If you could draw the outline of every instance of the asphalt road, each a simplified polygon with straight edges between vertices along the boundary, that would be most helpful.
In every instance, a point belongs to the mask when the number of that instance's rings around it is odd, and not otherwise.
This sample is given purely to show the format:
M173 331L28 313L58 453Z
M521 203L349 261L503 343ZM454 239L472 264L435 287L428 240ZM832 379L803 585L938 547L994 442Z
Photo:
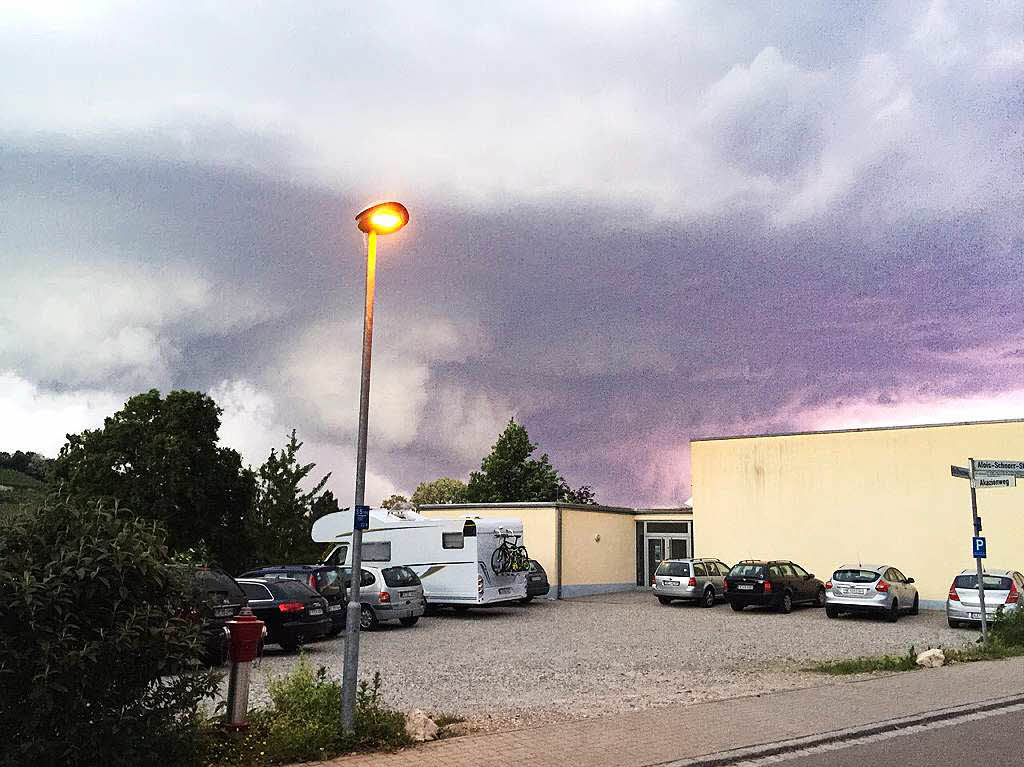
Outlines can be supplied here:
M993 713L973 721L939 722L917 731L895 736L881 736L849 745L836 744L825 750L802 756L790 754L737 763L736 767L766 767L777 764L787 767L849 767L856 765L879 767L978 767L984 765L1008 766L1021 764L1024 759L1021 750L1021 735L1024 731L1024 711L1017 710L1009 713Z

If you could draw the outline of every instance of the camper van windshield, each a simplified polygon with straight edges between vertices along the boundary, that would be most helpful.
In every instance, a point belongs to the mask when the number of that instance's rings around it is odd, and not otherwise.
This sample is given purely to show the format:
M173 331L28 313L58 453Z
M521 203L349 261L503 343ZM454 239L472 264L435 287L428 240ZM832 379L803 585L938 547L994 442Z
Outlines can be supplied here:
M420 580L413 570L407 567L401 566L397 566L383 569L382 574L386 585L393 588L402 587L415 586L420 584Z

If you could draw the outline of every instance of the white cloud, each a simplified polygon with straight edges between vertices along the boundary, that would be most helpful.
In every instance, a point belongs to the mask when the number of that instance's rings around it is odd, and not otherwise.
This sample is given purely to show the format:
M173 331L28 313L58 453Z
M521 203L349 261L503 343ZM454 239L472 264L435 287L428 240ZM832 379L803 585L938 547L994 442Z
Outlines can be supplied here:
M9 452L16 450L33 451L49 457L56 457L68 434L102 427L104 418L111 415L122 407L127 397L107 391L78 390L61 392L46 392L14 371L0 371L0 449Z

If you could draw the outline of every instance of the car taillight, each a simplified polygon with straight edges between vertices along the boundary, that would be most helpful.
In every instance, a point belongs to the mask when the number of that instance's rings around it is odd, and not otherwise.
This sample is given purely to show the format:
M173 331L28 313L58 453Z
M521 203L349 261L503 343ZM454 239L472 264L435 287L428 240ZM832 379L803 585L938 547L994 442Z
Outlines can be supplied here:
M477 581L478 594L482 595L484 590L484 581L482 575L478 575L478 583Z
M391 599L390 598L390 593L386 591L380 591L379 594L379 601L383 603L390 603Z
M297 602L286 602L278 604L278 608L280 612L284 613L301 612L304 608L303 603Z
M308 579L308 584L309 588L315 591L317 590L317 578L315 574L311 574Z
M829 579L824 585L825 589L828 590L832 590L833 588L833 582Z
M887 581L883 580L879 580L875 587L876 592L884 593L889 591L890 585Z
M950 587L948 595L948 599L951 601L961 601L955 587L955 581Z
M695 587L697 586L697 582L695 577L690 577L688 581L688 587Z
M1005 603L1008 604L1017 604L1020 599L1020 593L1017 589L1015 583L1011 581L1010 590L1006 598Z
M773 584L769 581L765 581L763 585L763 593L771 593L773 589Z
M727 592L728 590L728 582L727 580L723 580L723 593Z

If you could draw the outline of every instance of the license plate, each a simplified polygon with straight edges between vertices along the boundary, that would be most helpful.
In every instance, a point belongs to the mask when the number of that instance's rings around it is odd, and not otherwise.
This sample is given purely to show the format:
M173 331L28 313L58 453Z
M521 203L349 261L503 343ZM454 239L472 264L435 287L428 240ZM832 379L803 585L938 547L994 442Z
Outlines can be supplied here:
M511 587L502 587L504 588L499 588L499 594L506 594L511 593L512 590Z
M318 616L323 614L323 608L311 608L307 611L310 616Z
M541 581L542 581L542 577L540 576L530 576L530 581L536 582Z
M416 595L416 591L412 590L414 591L404 591L400 592L399 596L405 598L412 597Z
M863 595L869 592L866 588L854 588L850 590L852 594L859 595Z
M222 617L230 617L233 612L233 607L219 607L215 608L214 615L219 618Z
M332 612L340 611L342 607L340 604L336 604L338 605L330 605L328 608L329 611Z
M665 580L662 582L666 585L673 585L671 586L679 585L680 582L676 580Z
M981 613L969 613L969 618L975 620L980 620L981 618Z
M752 591L753 589L753 585L751 584L739 584L737 587L738 590Z

